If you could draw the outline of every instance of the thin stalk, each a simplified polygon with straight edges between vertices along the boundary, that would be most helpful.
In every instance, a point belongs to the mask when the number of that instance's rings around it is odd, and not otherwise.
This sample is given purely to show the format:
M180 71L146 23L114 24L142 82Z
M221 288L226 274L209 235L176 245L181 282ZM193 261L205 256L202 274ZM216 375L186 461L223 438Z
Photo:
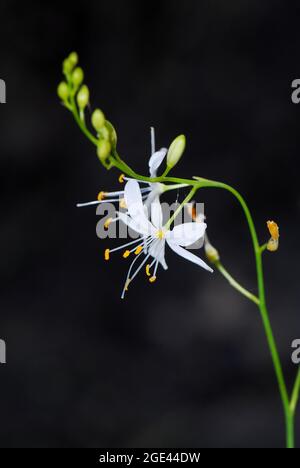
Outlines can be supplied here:
M197 190L196 188L193 188L189 193L187 196L180 205L175 211L168 221L165 225L164 227L167 229L169 229L172 223L173 222L184 207L194 196Z
M300 367L299 367L293 390L290 405L291 411L294 413L296 409L299 397L300 385Z
M229 273L225 268L220 261L218 261L214 263L214 264L218 270L225 278L230 284L233 288L234 288L240 293L253 302L257 305L259 305L259 298L253 294L237 282Z

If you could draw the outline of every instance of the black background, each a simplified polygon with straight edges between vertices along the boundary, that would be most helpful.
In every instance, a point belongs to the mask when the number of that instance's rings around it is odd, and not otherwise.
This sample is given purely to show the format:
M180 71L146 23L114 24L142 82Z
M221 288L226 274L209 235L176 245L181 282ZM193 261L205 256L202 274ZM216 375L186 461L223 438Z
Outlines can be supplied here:
M181 177L197 175L227 182L238 188L251 205L262 243L267 239L265 220L275 218L281 226L281 245L278 254L266 254L265 263L268 304L290 389L296 369L290 359L292 339L299 338L299 157L300 107L291 103L291 81L300 77L299 2L245 0L227 1L99 1L63 3L0 2L0 77L7 83L7 105L0 105L1 205L1 285L0 337L7 342L7 364L0 367L0 444L4 447L278 447L284 446L283 417L274 374L259 314L253 305L237 294L217 273L211 275L168 252L169 272L159 274L159 281L151 287L141 274L123 302L119 297L128 265L116 255L108 265L103 262L103 249L108 245L95 237L95 209L76 210L75 202L93 199L100 189L118 188L118 172L102 170L93 148L76 127L70 115L60 105L55 90L61 78L61 61L70 51L77 50L91 90L92 107L100 106L117 128L120 154L137 171L146 173L149 150L149 126L155 124L159 146L167 146L178 133L186 133L188 144L185 156L173 173ZM202 191L197 200L204 201L211 239L221 252L223 262L243 284L255 291L254 261L248 231L239 206L226 192Z

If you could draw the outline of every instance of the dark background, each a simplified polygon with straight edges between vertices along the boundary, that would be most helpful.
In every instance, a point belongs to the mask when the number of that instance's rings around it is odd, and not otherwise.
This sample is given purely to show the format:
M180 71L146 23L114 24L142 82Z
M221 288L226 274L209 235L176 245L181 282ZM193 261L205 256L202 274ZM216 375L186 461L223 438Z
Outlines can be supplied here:
M173 174L190 177L196 175L228 182L242 191L252 208L262 243L267 239L265 220L275 218L281 226L281 245L278 254L266 254L265 262L268 303L289 386L296 370L290 359L292 339L299 338L299 157L300 107L291 103L291 81L300 77L299 2L248 0L226 1L97 1L61 4L2 1L0 9L0 77L7 83L7 105L0 105L1 205L1 283L0 337L7 342L7 365L0 366L0 443L2 447L278 447L284 446L283 416L274 374L259 314L253 305L237 294L217 273L212 276L168 252L169 273L160 273L158 282L151 287L140 274L124 302L119 297L128 266L116 256L106 265L102 258L106 244L95 237L95 209L76 210L75 202L93 199L100 189L118 188L118 172L102 170L91 144L84 138L56 96L56 87L61 78L61 62L68 53L77 49L92 93L92 107L100 106L117 128L120 154L139 172L146 172L149 153L149 126L155 124L159 146L167 146L178 133L186 133L188 143L186 154ZM202 191L198 199L204 201L211 239L221 252L224 265L250 289L255 290L255 269L248 231L239 206L226 192ZM300 432L298 416L298 446Z

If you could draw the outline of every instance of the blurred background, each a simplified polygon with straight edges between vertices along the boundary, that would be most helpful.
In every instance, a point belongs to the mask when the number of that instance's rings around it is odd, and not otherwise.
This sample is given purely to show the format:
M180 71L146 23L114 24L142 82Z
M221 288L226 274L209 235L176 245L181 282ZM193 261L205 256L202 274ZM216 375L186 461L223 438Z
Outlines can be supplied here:
M119 298L128 265L115 254L109 265L103 261L103 249L108 246L94 235L97 219L94 208L76 210L75 203L93 199L99 191L118 188L118 171L104 172L92 146L79 131L68 112L59 103L55 90L61 78L61 61L73 50L78 51L91 93L92 108L101 107L117 128L120 155L139 172L146 173L150 148L149 127L155 125L158 146L168 146L174 137L185 132L188 142L185 155L172 174L182 177L197 175L227 182L242 192L252 208L261 241L267 241L266 220L274 218L281 226L281 243L279 253L264 255L268 304L289 387L296 371L290 359L292 340L300 337L299 316L299 155L300 107L291 103L291 82L300 76L299 2L245 0L227 1L91 1L83 3L19 2L14 0L0 2L0 77L7 82L7 104L0 106L1 203L0 336L7 344L7 365L0 365L0 446L5 447L280 447L284 445L283 413L260 317L254 305L236 293L217 272L213 276L168 252L169 271L159 273L159 280L152 287L140 274L124 301ZM255 271L250 239L240 207L230 195L212 190L199 192L197 201L204 202L211 241L219 248L225 266L248 288L255 291ZM297 441L300 446L300 419L298 414Z

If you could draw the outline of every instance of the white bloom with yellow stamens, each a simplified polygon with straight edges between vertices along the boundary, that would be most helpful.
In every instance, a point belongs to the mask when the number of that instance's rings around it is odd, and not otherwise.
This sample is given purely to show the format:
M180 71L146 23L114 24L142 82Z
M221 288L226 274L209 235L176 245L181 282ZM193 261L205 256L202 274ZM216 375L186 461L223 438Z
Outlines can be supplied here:
M131 253L135 252L135 257L130 266L126 279L122 295L122 299L127 291L129 285L141 270L144 267L151 283L155 282L159 263L165 270L168 268L165 259L165 250L166 244L177 254L203 268L211 272L213 271L204 261L184 248L189 246L204 237L206 229L206 223L194 223L190 222L175 226L171 231L163 225L163 217L161 205L158 200L151 204L151 222L146 214L141 192L138 182L134 180L130 180L126 183L124 194L128 212L126 213L118 213L117 218L122 221L130 228L140 234L141 238L122 246L112 250L107 249L105 252L105 259L108 260L111 253L124 248L132 247L131 250L125 250L123 254L125 258L129 257ZM144 257L141 263L135 269L135 267L143 251Z

